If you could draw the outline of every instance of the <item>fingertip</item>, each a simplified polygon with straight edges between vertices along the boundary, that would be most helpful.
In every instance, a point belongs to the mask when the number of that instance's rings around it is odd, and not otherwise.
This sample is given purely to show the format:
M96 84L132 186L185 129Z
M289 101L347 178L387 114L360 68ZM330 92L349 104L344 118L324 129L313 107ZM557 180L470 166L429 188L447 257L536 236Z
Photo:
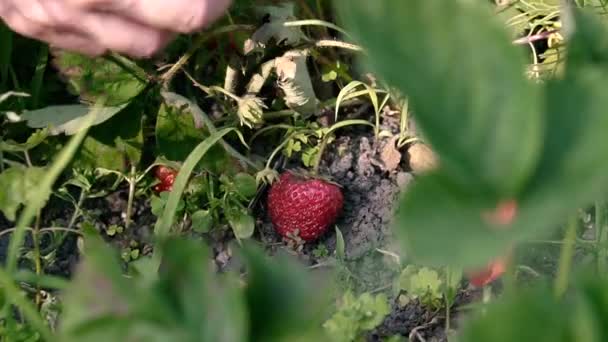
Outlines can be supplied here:
M232 0L198 0L196 6L193 6L192 10L188 13L178 19L175 29L176 31L182 33L190 33L201 30L224 15L225 11L230 7Z
M174 35L168 32L164 31L157 32L153 32L149 33L146 37L140 37L141 39L140 43L136 44L131 47L117 51L123 53L124 53L132 57L137 58L146 59L151 58L157 54L161 50L171 41Z

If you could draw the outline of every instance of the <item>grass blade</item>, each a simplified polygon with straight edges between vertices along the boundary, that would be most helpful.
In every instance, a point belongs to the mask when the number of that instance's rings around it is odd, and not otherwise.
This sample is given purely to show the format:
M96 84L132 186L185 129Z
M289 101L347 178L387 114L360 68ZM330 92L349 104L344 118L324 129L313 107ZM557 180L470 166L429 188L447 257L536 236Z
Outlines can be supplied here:
M173 189L170 193L163 213L160 219L155 226L154 233L158 241L161 241L170 234L171 227L174 221L178 204L185 189L189 178L195 167L208 151L212 147L222 139L228 133L235 130L234 128L225 128L212 134L195 148L190 154L180 169L173 185ZM158 248L155 248L152 258L155 269L160 265L161 256Z

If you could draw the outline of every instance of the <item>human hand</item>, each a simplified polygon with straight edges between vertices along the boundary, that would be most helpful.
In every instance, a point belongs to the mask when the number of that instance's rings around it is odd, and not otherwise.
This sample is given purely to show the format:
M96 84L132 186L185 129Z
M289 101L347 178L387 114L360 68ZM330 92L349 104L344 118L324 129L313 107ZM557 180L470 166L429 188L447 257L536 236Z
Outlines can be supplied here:
M109 50L137 57L149 57L162 48L178 33L189 33L201 29L220 17L230 4L232 0L57 0L0 0L0 18L13 30L25 36L44 41L55 47L75 51L94 56L102 54Z

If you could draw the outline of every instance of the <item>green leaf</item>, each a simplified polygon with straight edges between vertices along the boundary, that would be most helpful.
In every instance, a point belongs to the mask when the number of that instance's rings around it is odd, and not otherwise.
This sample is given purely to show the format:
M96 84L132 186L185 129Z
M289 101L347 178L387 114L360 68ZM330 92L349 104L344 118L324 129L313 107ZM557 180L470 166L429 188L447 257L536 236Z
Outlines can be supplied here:
M447 176L438 173L420 177L402 196L396 215L394 226L404 249L418 263L439 266L449 265L458 266L482 266L490 259L500 254L507 245L514 233L508 229L496 229L483 220L483 213L493 208L487 203L492 203L490 198L476 188L463 188L455 183Z
M458 340L465 342L488 341L504 342L509 341L581 341L596 342L605 341L608 337L607 319L608 315L608 296L606 292L607 280L604 274L599 276L595 271L576 275L572 288L567 297L563 299L556 299L551 289L542 284L517 292L512 293L499 299L482 313L471 317L462 330Z
M540 216L547 225L554 225L565 220L565 216L570 215L574 208L585 206L604 195L608 189L608 176L604 171L608 165L608 161L605 157L608 153L608 147L605 143L605 133L608 129L608 117L604 114L608 104L608 100L603 94L602 90L608 82L608 73L606 69L608 62L608 45L605 40L608 30L600 25L594 17L578 15L576 24L577 30L572 39L571 44L575 50L580 50L589 45L588 51L596 51L591 55L574 52L568 58L565 79L548 81L547 90L547 133L543 143L544 147L539 166L526 194L522 200L522 221L526 220L529 230L535 229L537 233L549 228L537 221ZM601 46L604 50L594 50Z
M435 308L440 307L443 296L442 288L444 284L438 272L432 269L425 267L417 267L409 264L402 272L399 277L398 282L398 291L405 291L407 296L411 299L418 299L423 304Z
M255 229L255 220L245 209L234 208L227 210L226 215L227 219L237 239L246 239L250 238L253 234Z
M377 327L390 312L390 307L387 299L384 294L379 294L374 296L369 293L364 293L357 298L353 295L351 291L347 291L341 298L341 302L336 313L327 321L323 325L332 341L339 342L350 342L359 340L363 334Z
M190 111L175 107L166 104L162 104L159 110L157 118L155 135L158 153L164 156L167 160L182 162L195 147L209 135L208 131L202 126L202 120L198 118ZM201 162L203 166L214 170L218 169L218 165L227 164L229 160L228 155L220 145L211 147L211 149Z
M64 293L65 311L61 327L61 341L104 341L104 337L121 341L201 341L238 342L245 341L246 327L246 311L244 307L243 295L238 286L237 277L218 277L207 268L209 257L206 249L196 241L174 240L165 241L156 247L162 249L165 256L163 266L158 277L141 274L134 277L124 277L115 253L102 241L96 237L87 236L85 262L78 268L74 281ZM130 250L129 258L138 257L136 250ZM144 272L157 272L149 267L143 267ZM144 266L147 262L135 262Z
M82 123L86 120L86 116L91 112L92 107L84 105L77 104L71 105L49 106L41 109L24 112L21 116L22 119L27 121L27 125L32 128L49 128L49 135L55 135L64 134L69 135L73 135L79 131L82 127ZM101 108L97 110L97 114L93 125L98 125L106 121L121 111L126 106L122 106Z
M177 310L172 318L172 322L178 322L180 329L185 337L179 340L197 341L245 342L247 330L247 311L245 307L244 295L240 290L237 277L220 277L214 274L207 266L211 257L208 251L195 241L171 239L162 244L164 257L163 266L160 271L161 277L158 287L159 293L166 303ZM159 315L170 317L171 312L160 312Z
M503 24L491 14L490 5L477 1L453 1L431 0L423 1L383 0L379 1L341 0L337 9L354 34L367 50L370 65L389 83L397 88L407 96L414 110L417 123L424 135L440 156L442 168L462 186L478 187L498 197L510 197L520 192L534 170L540 151L543 127L541 114L540 89L524 77L524 55L512 45Z
M247 286L245 290L246 301L249 309L249 324L250 330L249 341L279 342L292 341L304 342L309 341L327 341L321 334L320 329L326 306L329 305L327 279L315 279L313 274L306 272L302 265L285 255L275 255L272 259L268 259L260 249L249 243L245 243L241 251L247 264Z
M472 321L464 328L459 340L463 342L491 341L496 342L529 341L547 342L568 341L582 341L571 336L568 331L568 317L571 310L568 306L555 302L552 296L552 290L545 288L539 288L514 297L509 297L501 299L491 307L485 315Z
M199 210L193 213L191 218L192 222L192 228L195 232L202 233L208 233L213 226L213 217L209 211L210 210Z
M75 165L84 168L102 168L122 172L127 171L130 164L138 164L140 160L143 147L143 121L144 105L138 101L134 101L124 109L108 120L97 126L93 127L84 142L76 157Z
M133 62L125 58L114 55L110 58L106 57L90 58L80 54L63 51L54 51L55 57L53 63L66 80L72 92L91 104L104 96L106 105L115 106L128 102L142 92L148 84L146 73Z
M0 150L4 151L13 152L22 152L30 150L36 147L45 141L48 136L48 131L45 129L35 131L30 137L29 137L25 143L20 144L15 142L5 141L0 140Z
M8 220L15 221L17 210L23 205L27 203L35 196L39 196L39 182L47 172L44 168L30 167L31 168L19 167L11 167L0 174L0 200L0 209Z
M111 325L106 324L95 329L90 326L90 322L105 318L115 321L119 321L126 318L135 309L137 294L132 283L122 276L122 272L115 254L99 237L88 234L85 238L85 253L84 262L79 265L74 279L70 286L64 291L65 296L63 307L61 330L66 336L72 336L75 341L76 337L90 341L101 341L101 335L104 329L107 336L119 337L119 324L115 323Z
M234 185L238 193L246 198L251 198L256 194L257 190L257 183L254 177L247 173L237 173L234 178Z
M404 196L400 204L396 229L409 253L420 262L437 265L470 266L478 267L507 250L512 243L540 236L564 221L574 208L585 206L608 191L608 175L604 171L607 166L608 146L604 143L605 133L608 129L608 117L604 115L608 100L601 91L608 82L608 74L605 70L608 60L608 52L601 50L591 55L573 52L569 57L565 79L546 81L545 102L546 113L541 153L525 189L512 198L516 205L515 219L511 224L501 225L494 224L485 217L500 203L493 194L478 186L465 186L454 176L456 172L447 168L419 179ZM579 50L589 45L589 51L608 45L596 40L605 38L608 34L590 17L579 17L576 24L578 28L570 44ZM506 175L505 181L511 182Z
M89 136L85 140L75 159L75 163L76 167L101 168L123 172L127 170L127 167L124 156L122 153L112 146L104 144Z
M169 160L180 161L184 160L188 155L205 137L204 131L200 127L196 127L192 114L186 111L182 111L176 108L170 107L162 103L157 117L156 128L156 139L159 152Z

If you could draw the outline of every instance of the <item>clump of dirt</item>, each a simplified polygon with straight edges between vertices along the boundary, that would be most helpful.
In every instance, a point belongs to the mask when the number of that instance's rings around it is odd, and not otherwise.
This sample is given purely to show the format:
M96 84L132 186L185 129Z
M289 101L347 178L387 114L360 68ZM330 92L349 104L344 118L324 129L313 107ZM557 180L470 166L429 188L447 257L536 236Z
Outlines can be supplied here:
M373 137L365 136L352 137L344 136L337 139L332 150L328 153L326 169L333 178L343 186L345 198L345 206L343 215L337 224L341 229L346 243L346 256L350 259L357 259L362 257L370 251L384 246L386 242L393 241L391 227L396 202L400 193L410 182L414 178L411 174L401 170L397 170L393 172L384 172L379 168L378 153L378 147L373 145Z

